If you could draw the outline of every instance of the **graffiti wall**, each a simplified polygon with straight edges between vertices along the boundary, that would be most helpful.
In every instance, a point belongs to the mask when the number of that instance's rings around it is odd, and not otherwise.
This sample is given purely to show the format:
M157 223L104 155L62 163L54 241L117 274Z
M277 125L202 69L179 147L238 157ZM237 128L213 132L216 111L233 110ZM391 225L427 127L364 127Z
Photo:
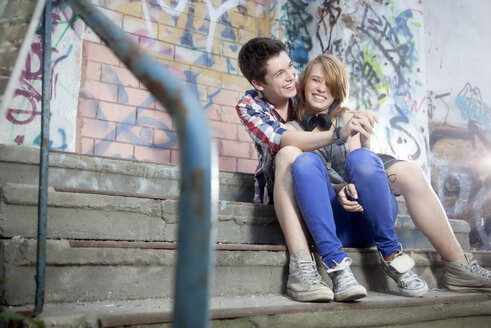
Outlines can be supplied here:
M488 51L488 44L482 41L490 38L491 30L486 13L491 9L491 2L482 0L473 2L461 0L453 1L450 7L446 1L439 0L424 2L427 69L427 88L432 174L432 184L442 202L449 217L468 220L472 228L470 241L473 247L491 250L491 88L488 82L491 71L491 67L485 55Z
M209 120L217 144L220 170L253 173L257 165L256 153L247 134L237 118L235 104L249 85L239 72L237 58L241 45L255 36L271 36L284 41L299 73L309 60L324 52L331 52L343 61L351 77L350 107L356 109L374 109L380 118L372 144L375 151L391 154L401 159L413 161L423 168L451 218L466 219L473 228L471 243L475 248L490 249L491 237L491 135L489 87L485 80L491 74L486 55L491 28L486 18L491 6L488 0L453 0L451 7L446 0L423 1L419 0L186 0L92 0L94 4L137 43L151 53L197 96ZM57 2L53 17L52 100L51 148L82 153L162 163L179 163L179 149L173 123L166 111L91 30L82 23L63 2ZM0 143L37 146L39 142L40 110L40 69L41 47L38 37L34 42L12 104L6 113L0 113Z
M350 76L350 100L349 107L356 109L372 109L377 113L381 121L376 130L374 146L375 151L391 154L398 158L417 162L429 176L429 153L425 87L424 28L423 7L421 1L361 1L335 0L315 1L295 0L293 1L274 1L273 12L275 21L272 30L276 37L283 40L288 47L296 67L301 71L307 62L323 52L332 53L342 60L346 67Z
M257 156L249 138L239 121L234 107L241 94L250 87L238 70L237 57L240 46L252 37L270 35L267 1L245 1L237 0L215 1L192 1L184 0L174 1L152 0L130 1L100 1L93 1L109 18L129 34L134 41L157 57L159 61L175 74L178 79L192 89L200 101L212 127L218 150L220 169L231 171L253 172L257 164ZM165 163L179 163L179 150L173 124L168 114L99 40L91 30L86 30L82 68L83 73L78 120L77 151L84 153Z
M50 149L70 151L75 151L75 129L78 101L78 93L80 81L80 68L83 22L75 17L70 9L65 3L55 3L52 18L52 30L51 87L52 91L51 97ZM41 115L42 45L40 35L36 35L25 63L25 68L21 74L20 80L12 100L5 113L0 113L0 143L28 146L40 146Z

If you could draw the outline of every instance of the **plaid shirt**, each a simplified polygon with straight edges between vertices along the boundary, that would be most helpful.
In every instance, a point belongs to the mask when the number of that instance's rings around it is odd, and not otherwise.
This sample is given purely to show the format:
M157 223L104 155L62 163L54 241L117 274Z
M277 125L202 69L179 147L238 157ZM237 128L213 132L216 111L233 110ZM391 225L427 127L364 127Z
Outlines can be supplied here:
M282 133L287 130L284 123L286 123L276 111L273 106L264 96L259 90L251 89L246 92L244 96L240 99L236 107L237 112L242 123L254 142L258 155L259 164L256 169L254 186L255 188L254 203L268 204L270 201L267 182L265 174L269 173L275 154L280 150L280 141ZM294 99L290 99L288 114L288 120L290 120L293 114Z

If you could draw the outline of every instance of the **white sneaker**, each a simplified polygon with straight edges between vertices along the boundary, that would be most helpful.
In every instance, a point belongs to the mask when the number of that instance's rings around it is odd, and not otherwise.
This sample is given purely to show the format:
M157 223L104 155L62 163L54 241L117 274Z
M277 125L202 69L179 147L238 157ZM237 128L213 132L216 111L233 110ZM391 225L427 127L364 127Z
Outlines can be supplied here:
M345 257L341 262L330 268L326 267L327 272L331 279L333 284L334 298L335 301L351 301L362 298L367 296L367 292L365 288L358 283L351 271L350 268L352 261L349 257Z
M467 262L461 261L450 262L442 261L444 268L444 281L448 289L458 291L482 291L491 292L491 272L481 267L476 260L471 260L465 255Z
M401 248L397 253L392 261L385 261L381 253L380 254L382 261L382 268L397 284L399 291L403 296L414 297L420 297L426 295L428 292L428 286L424 280L411 270L415 264L414 260L408 255L403 253Z
M316 264L309 252L305 250L300 250L290 256L289 272L290 271L287 283L287 293L293 300L305 302L316 301L329 301L333 300L333 293L327 284L323 280L317 269Z

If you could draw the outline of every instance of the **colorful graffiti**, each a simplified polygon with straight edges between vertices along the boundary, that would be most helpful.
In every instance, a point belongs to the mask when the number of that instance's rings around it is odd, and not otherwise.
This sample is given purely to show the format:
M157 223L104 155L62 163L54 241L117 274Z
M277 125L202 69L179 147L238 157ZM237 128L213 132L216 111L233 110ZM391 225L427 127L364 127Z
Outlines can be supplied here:
M240 48L237 42L244 42L251 31L252 14L257 22L264 20L265 24L255 24L254 35L268 34L266 3L234 0L224 1L218 5L210 0L202 3L182 0L170 3L156 0L125 1L117 5L107 4L106 9L122 16L122 28L137 42L157 58L195 93L213 124L214 136L219 140L223 138L242 142L246 140L238 140L238 132L229 132L225 125L236 124L237 130L240 126L240 122L233 122L224 111L234 107L238 97L249 85L239 72L236 59ZM126 146L135 145L146 148L151 151L173 150L177 149L175 132L171 121L156 114L155 101L149 94L138 103L129 102L126 94L138 90L143 92L144 88L138 84L129 86L119 80L121 69L116 66L104 65L103 69L104 81L117 86L117 103L133 108L126 117L115 121L102 115L104 102L98 95L82 87L81 99L90 99L90 105L104 134L93 139L88 146L81 146L83 152L93 154L142 160L156 160L136 153L134 149L124 152L120 151L121 147L113 147L119 142L124 142ZM84 84L90 84L93 77L88 77Z
M422 33L422 17L421 4L412 0L409 10L407 2L399 4L362 1L342 1L336 0L314 1L282 1L281 10L275 13L282 24L282 38L289 47L292 59L298 68L302 69L307 62L318 54L326 51L334 54L344 62L350 74L351 96L350 107L358 109L371 109L376 111L381 121L376 131L376 151L392 154L399 158L417 162L429 176L429 153L425 89L424 82L424 64L417 55L424 50L424 39Z
M443 100L451 95L450 91L436 96L432 91L427 92L432 115L430 140L432 171L432 184L450 218L466 220L471 226L470 242L472 247L485 250L491 250L491 196L489 192L491 185L491 140L488 129L489 115L489 108L482 100L479 87L472 87L470 83L465 83L464 87L457 93L453 104ZM453 125L448 124L450 114L457 114L452 116Z
M81 44L81 34L83 26L82 22L73 15L71 9L65 4L55 3L52 19L52 60L51 79L51 110L50 149L65 150L74 150L75 130L75 122L77 103L77 94L79 80L75 79L80 75L79 69L80 55L78 50ZM42 62L42 48L39 34L31 45L19 83L7 112L1 114L6 120L0 120L0 143L33 146L39 146L40 134Z

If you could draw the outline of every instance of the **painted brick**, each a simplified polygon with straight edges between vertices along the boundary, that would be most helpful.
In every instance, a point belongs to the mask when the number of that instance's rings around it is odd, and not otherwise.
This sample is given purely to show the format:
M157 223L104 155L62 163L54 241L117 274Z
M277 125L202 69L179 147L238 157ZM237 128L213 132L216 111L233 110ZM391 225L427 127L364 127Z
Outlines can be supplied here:
M135 157L137 160L146 161L165 164L170 162L171 151L167 149L158 149L150 147L139 146L135 146Z
M147 108L155 108L155 100L151 94L146 90L127 87L119 87L119 91L118 102L124 104L136 106L143 106Z
M241 45L245 44L248 40L255 36L254 33L250 32L246 29L241 29L243 28L239 29L236 39L237 43Z
M92 118L96 118L97 114L99 110L98 101L94 99L92 99L80 97L79 99L78 114L81 117Z
M156 57L168 59L173 60L174 56L174 45L151 38L141 36L139 39L140 46L151 54Z
M251 25L250 20L254 21L255 17L248 16L238 12L239 11L234 11L236 12L230 12L229 15L231 26L238 28L247 28Z
M225 123L217 121L209 121L211 129L212 128L214 137L220 139L224 139L237 140L237 129L238 125L235 124Z
M208 54L204 51L194 50L190 48L186 47L178 46L176 44L175 49L175 59L177 62L194 63L203 66L208 66Z
M129 33L157 39L158 35L158 24L152 22L146 22L145 20L134 17L128 16L124 16L123 23L123 30ZM149 23L151 29L150 32L147 28L148 24Z
M149 146L153 144L153 129L146 127L142 127L134 125L124 124L117 124L117 130L116 141L124 142L136 145L140 145Z
M115 157L117 158L134 159L134 147L132 144L116 142L98 141L94 148L94 153L95 155Z
M119 12L102 7L104 6L99 6L98 9L102 11L101 12L115 24L119 27L122 28L123 24L123 14L120 12Z
M182 81L186 81L187 77L185 73L186 72L190 71L190 66L177 63L159 58L158 57L158 61L163 64L166 68L180 80Z
M227 171L232 172L236 172L237 170L237 159L233 157L225 157L221 156L220 158L219 156L219 161L218 166L219 164L219 170Z
M154 148L159 149L170 149L176 146L177 142L177 136L175 132L174 131L166 130L154 129L153 146Z
M242 126L238 128L238 139L239 141L248 142L252 142L252 140L247 131L245 127L241 125Z
M177 150L171 150L171 159L170 163L176 165L180 165L180 152Z
M234 58L234 59L238 58L238 55L240 48L237 44L238 43L233 42L223 41L222 43L221 41L221 46L222 50L221 51L222 55L227 57Z
M100 44L92 42L84 41L83 44L83 50L85 55L86 55L88 60L107 64L112 65L118 66L120 62L119 60L112 52L108 47L103 44Z
M251 151L250 144L246 143L229 140L219 140L218 144L220 145L219 152L220 155L250 159L251 157Z
M214 36L214 43L218 40L230 41L235 39L237 37L235 37L238 33L238 28L228 25L230 24L218 23L220 22L216 23L216 24ZM217 49L219 48L217 46L216 52L213 53L218 53Z
M85 77L86 79L95 80L101 80L101 76L102 64L100 63L95 62L91 61L87 61L87 64L85 68Z
M80 133L82 137L88 137L106 140L115 140L116 134L116 124L112 122L103 121L99 120L86 118L82 118L79 122L80 122Z
M86 41L102 44L103 43L102 41L99 37L91 28L88 27L87 26L83 35L83 40Z
M211 101L212 100L208 99L209 90L209 87L205 85L203 85L197 84L196 87L197 90L199 95L199 101L202 102L202 106L204 107L209 105L210 103L211 105Z
M231 106L235 107L238 101L237 94L237 93L238 92L225 89L221 89L212 99L212 100L215 104Z
M222 74L222 87L226 89L238 91L241 96L245 91L251 89L251 84L247 81L248 80L241 75Z
M176 23L172 16L167 13L161 6L149 6L148 10L147 10L153 22L157 22L159 24L167 25L171 26L175 26ZM145 15L143 12L141 18L145 19Z
M80 147L80 149L75 150L79 153L84 154L93 154L94 143L94 139L90 138L81 138Z
M99 102L99 106L100 110L98 116L99 119L104 120L120 123L131 124L135 124L136 120L136 108L132 106L128 106L120 104L109 103L105 102Z
M240 159L238 159L237 162L237 170L238 172L249 173L253 173L255 172L258 165L258 160Z
M193 9L195 18L196 17L203 18L207 17L208 13L207 3L205 2L199 1L201 2L194 1L196 2L189 3L190 8L192 6L194 10Z
M201 84L214 87L220 87L221 85L221 76L220 72L218 72L211 70L194 67L191 67L191 72L197 76L195 81L199 84Z
M185 32L186 31L182 28L171 26L159 24L158 37L159 40L164 41L168 43L175 44L180 44L180 40L181 40ZM181 20L185 22L186 21L180 18L179 19L180 22ZM184 16L186 15L181 15Z
M252 159L257 160L258 158L256 149L252 141L251 141L248 143L249 147L249 159Z
M163 130L173 130L173 122L171 116L167 112L160 110L155 110L142 108L138 108L136 114L137 112L137 119L136 123L140 126L146 126Z
M81 97L90 98L112 102L118 102L118 87L115 85L98 81L86 80L83 84L80 91Z
M120 85L133 87L138 88L140 84L138 79L134 76L132 72L125 67L119 67L107 65L102 65L102 69L101 80L105 82L112 83Z
M211 68L218 71L223 72L227 72L225 73L236 75L240 73L238 69L238 64L237 60L232 59L228 57L226 57L219 55L215 55L212 59L212 63Z
M235 107L225 106L221 106L222 108L221 115L222 113L222 121L225 122L231 123L238 124L240 125L239 130L243 130L245 128L243 128Z
M205 108L204 107L205 114L209 120L221 121L222 119L222 110L221 106L215 105L216 104L211 104L211 105Z
M142 6L140 1L133 2L126 0L110 0L112 1L104 0L93 0L93 4L110 9L111 9L119 13L139 17L142 15Z

